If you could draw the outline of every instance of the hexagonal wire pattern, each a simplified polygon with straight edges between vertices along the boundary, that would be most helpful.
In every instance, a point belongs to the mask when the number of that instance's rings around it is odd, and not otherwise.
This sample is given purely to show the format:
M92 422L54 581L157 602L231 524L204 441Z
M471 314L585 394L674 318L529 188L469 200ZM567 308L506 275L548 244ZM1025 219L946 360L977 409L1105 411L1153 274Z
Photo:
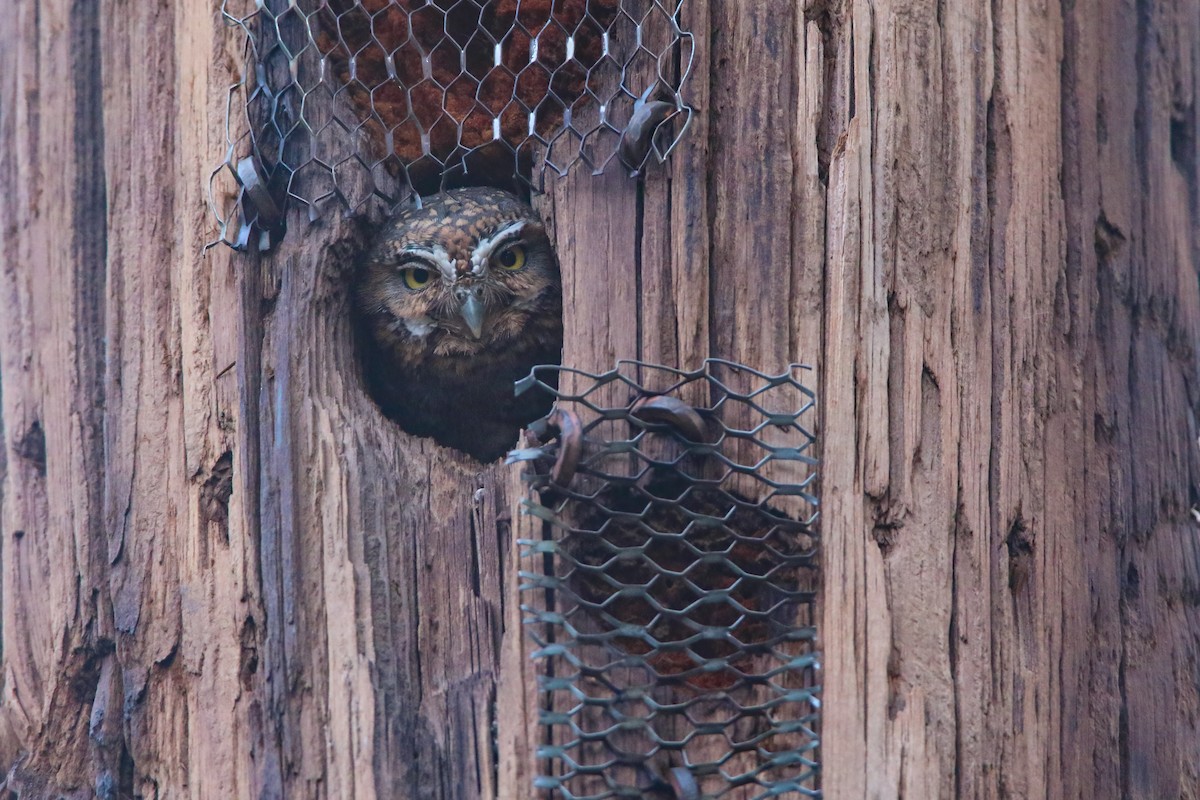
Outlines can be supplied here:
M391 211L409 198L460 185L523 183L540 188L545 171L562 175L581 161L597 175L617 159L635 174L653 159L663 160L682 135L693 114L681 95L693 58L692 34L680 28L682 0L221 0L222 17L245 33L244 71L227 93L225 159L209 178L209 197L221 240L237 248L267 249L280 238L287 205L299 202L315 220L328 201L357 212L372 203Z
M554 413L530 429L528 446L509 455L522 463L536 498L525 500L525 511L545 521L542 540L523 540L522 605L539 672L542 771L536 783L548 798L728 798L817 797L818 661L813 603L818 585L814 436L804 424L814 408L814 394L798 380L805 368L794 365L780 375L769 375L719 359L691 373L627 360L601 376L558 367L538 367L517 391L549 391L558 399Z

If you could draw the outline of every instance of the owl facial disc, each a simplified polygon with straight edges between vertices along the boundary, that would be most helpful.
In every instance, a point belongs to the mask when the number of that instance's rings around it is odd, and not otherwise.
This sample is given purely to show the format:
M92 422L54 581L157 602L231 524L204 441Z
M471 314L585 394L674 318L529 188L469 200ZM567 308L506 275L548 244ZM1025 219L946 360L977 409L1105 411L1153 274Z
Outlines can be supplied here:
M356 266L353 289L361 339L362 368L368 390L384 414L412 436L428 437L486 463L497 459L515 444L521 427L548 413L553 399L551 392L514 394L514 382L527 376L535 365L560 363L563 338L560 270L544 224L527 202L514 194L491 187L451 189L394 212L383 224Z

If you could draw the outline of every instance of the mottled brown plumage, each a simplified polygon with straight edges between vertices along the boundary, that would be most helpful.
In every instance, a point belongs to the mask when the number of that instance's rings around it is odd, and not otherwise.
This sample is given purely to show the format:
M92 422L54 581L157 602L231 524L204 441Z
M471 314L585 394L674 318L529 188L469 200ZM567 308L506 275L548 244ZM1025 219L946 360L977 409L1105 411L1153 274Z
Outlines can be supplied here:
M367 372L372 391L384 412L411 433L428 437L487 462L502 456L515 442L521 427L549 411L550 396L514 396L513 384L538 364L559 364L562 342L561 293L558 267L544 228L531 207L514 195L496 189L472 188L450 191L427 198L387 222L365 256L357 276L356 299L367 336Z

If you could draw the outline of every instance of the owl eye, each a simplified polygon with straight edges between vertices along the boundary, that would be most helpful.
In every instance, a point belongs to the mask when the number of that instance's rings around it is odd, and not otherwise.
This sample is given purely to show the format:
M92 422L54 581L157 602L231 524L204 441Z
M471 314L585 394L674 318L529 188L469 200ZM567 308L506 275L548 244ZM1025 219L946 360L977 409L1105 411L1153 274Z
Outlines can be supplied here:
M504 270L515 271L522 269L526 262L526 249L521 245L515 244L507 247L501 251L495 258L496 263Z
M401 272L404 283L408 289L415 291L419 291L428 285L432 277L429 270L421 267L413 267L402 270Z

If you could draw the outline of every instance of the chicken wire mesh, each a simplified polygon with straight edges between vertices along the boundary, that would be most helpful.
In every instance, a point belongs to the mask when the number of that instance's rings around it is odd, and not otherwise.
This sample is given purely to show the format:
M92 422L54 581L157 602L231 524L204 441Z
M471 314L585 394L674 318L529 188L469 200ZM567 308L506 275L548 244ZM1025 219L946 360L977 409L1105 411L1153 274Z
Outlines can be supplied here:
M226 153L209 180L210 201L222 241L237 248L269 248L280 238L287 206L300 203L315 220L330 201L356 212L373 203L392 210L410 197L460 185L540 185L545 172L562 175L581 162L598 175L616 160L636 174L653 160L664 160L683 134L692 114L681 93L691 68L693 36L681 27L682 0L221 0L222 17L245 34L243 74L229 89L226 105Z
M540 773L535 786L549 799L680 798L684 800L818 796L818 660L813 602L818 585L814 437L804 423L814 406L814 394L799 381L803 367L772 376L724 361L711 360L689 373L628 360L601 376L560 367L538 367L517 391L546 391L556 398L555 411L529 429L527 448L512 452L509 461L522 461L533 493L524 510L544 521L541 540L523 540L522 605L539 677Z

